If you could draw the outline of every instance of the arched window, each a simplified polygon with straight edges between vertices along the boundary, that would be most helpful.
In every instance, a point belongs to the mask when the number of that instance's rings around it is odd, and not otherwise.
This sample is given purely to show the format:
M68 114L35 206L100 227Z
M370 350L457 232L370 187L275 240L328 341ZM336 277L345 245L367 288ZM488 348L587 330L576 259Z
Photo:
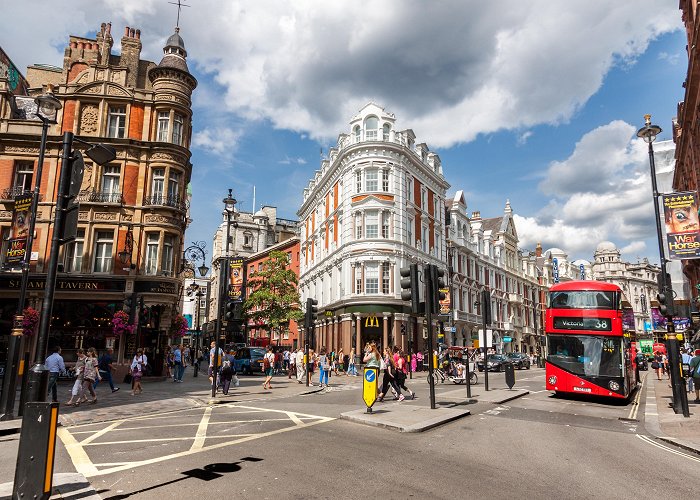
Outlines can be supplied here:
M356 125L354 129L354 132L355 142L360 142L361 138L361 129L359 125Z
M371 116L366 118L365 123L365 140L377 140L378 126L378 121L377 117Z

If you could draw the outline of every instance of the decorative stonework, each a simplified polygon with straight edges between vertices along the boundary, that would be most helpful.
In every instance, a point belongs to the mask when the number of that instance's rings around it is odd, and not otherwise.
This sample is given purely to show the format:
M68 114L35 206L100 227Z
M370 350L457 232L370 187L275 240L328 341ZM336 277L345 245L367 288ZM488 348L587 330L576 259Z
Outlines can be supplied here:
M11 219L12 217L12 211L0 211L0 219Z
M87 105L83 107L81 120L80 127L81 132L86 133L93 133L97 131L98 115L98 110L96 106L92 105Z
M180 226L182 221L178 218L154 214L147 214L144 218L145 223L167 224L175 226Z
M101 92L101 85L97 85L90 87L83 90L82 92L88 94L97 94Z
M4 150L5 152L26 153L31 153L38 154L39 152L39 148L24 147L6 146L5 145Z
M115 221L117 218L117 214L114 212L97 212L94 216L94 220L107 221Z
M174 159L173 155L166 153L159 152L152 154L150 158L153 160L165 160L174 161Z
M91 189L91 185L93 173L93 165L89 163L85 164L83 176L81 185L80 192L85 192Z
M89 218L89 212L87 211L80 211L78 217L78 219L82 221L90 219Z
M123 215L122 216L122 221L125 222L132 222L133 220L133 214L125 214Z
M96 79L99 80L104 80L105 74L104 70L98 70L96 74Z
M74 82L77 84L83 84L88 82L88 74L89 73L85 72Z
M109 86L107 90L107 94L109 95L124 96L128 96L128 93L126 92L122 89L118 87L114 86Z

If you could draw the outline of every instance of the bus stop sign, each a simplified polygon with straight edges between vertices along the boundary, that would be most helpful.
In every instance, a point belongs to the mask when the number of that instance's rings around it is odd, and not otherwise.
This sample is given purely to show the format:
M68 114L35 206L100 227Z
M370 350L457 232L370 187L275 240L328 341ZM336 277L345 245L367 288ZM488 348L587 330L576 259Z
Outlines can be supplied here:
M367 413L372 413L372 407L377 398L378 378L378 368L374 367L365 367L363 373L363 400L367 407Z

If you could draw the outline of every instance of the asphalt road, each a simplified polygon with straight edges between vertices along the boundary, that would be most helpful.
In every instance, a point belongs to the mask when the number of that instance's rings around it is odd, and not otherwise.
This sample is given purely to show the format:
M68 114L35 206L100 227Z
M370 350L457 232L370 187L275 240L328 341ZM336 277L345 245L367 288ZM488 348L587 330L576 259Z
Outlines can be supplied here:
M552 397L544 388L544 370L517 371L517 387L529 389L530 395L504 404L478 403L469 405L473 415L421 434L404 434L338 420L339 413L362 406L359 384L339 390L289 398L238 397L232 403L67 428L65 432L75 467L86 475L104 498L134 498L229 497L257 499L302 498L356 499L365 497L398 498L689 498L700 481L700 458L648 438L643 423L645 390L640 393L639 404ZM436 389L438 401L464 400L466 387L440 383ZM423 375L407 382L419 395L417 402L386 402L382 404L428 404L428 388ZM505 387L502 374L490 374L490 387Z

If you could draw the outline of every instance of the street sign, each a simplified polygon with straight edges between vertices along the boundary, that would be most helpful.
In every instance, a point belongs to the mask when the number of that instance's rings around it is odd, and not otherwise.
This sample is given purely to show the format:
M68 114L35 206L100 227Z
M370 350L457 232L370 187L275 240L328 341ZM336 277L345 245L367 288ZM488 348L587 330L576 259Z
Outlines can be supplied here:
M372 407L377 398L378 374L378 369L375 367L365 367L363 374L363 400L367 407L367 413L372 413Z
M503 338L503 342L506 343L512 342L512 337L506 336L504 337Z

